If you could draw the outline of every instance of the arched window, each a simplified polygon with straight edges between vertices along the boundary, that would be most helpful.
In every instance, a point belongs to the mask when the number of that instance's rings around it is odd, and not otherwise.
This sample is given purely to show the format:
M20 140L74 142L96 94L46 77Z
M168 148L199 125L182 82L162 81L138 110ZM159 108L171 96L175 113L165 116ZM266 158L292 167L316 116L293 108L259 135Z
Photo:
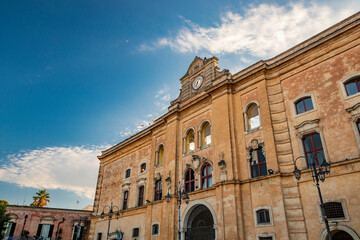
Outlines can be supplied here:
M309 166L314 160L317 166L321 165L325 160L326 162L325 158L324 151L321 139L320 134L316 132L303 136L303 142L305 154L307 162L307 166Z
M156 201L161 200L162 196L162 185L161 180L157 180L155 183L155 192L154 201Z
M250 165L251 173L251 177L253 178L267 175L267 172L266 159L264 155L261 147L259 147L256 149L251 150L250 155L251 153Z
M248 131L260 127L260 122L259 109L257 104L253 103L248 106L248 107L245 114L246 126L246 130Z
M140 167L140 173L145 173L146 171L146 163L142 163Z
M310 96L299 99L295 102L296 110L297 114L300 114L307 111L314 109L313 102L312 103L312 98Z
M187 133L185 139L185 153L190 152L195 150L195 136L194 131L193 129L189 129Z
M187 192L191 192L195 190L195 182L194 171L192 169L188 169L185 174L185 191Z
M127 209L128 205L128 199L129 191L124 191L123 196L123 205L122 209L125 210Z
M156 165L162 165L164 161L164 146L161 144L158 148L158 150L156 152Z
M140 186L138 189L138 204L139 208L141 206L143 206L144 198L144 186Z
M211 144L211 127L209 122L205 122L202 127L201 130L201 146L205 146Z
M353 78L348 81L344 83L347 95L348 96L350 96L360 92L360 76Z
M357 129L360 135L360 118L359 118L356 123Z
M210 164L209 163L205 163L202 167L201 172L201 189L204 189L212 186L212 168Z

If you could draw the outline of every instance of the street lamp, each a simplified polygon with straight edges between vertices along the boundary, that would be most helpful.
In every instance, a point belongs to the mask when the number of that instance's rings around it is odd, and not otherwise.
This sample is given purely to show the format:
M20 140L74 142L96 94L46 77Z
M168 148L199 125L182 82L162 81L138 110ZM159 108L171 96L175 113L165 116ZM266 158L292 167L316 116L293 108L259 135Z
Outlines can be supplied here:
M181 226L180 221L181 223L181 215L180 211L182 199L187 204L188 204L190 200L190 198L185 190L184 185L181 184L179 180L178 192L173 196L177 197L178 209L178 240L181 240L181 234L180 230ZM170 188L174 186L171 186L168 188L168 192L166 196L165 197L167 203L171 202L170 201L171 196L170 193ZM176 187L175 184L174 187Z
M101 216L102 219L104 219L105 215L104 211L107 206L109 209L108 215L109 215L108 229L107 234L107 240L109 239L109 235L110 225L113 214L114 213L113 208L117 208L118 210L115 215L116 219L119 219L120 216L119 211L120 211L118 207L114 205L113 205L112 201L110 207L109 205L105 205L102 212L100 216Z
M328 235L328 240L332 240L329 226L327 216L326 217L323 201L321 192L319 184L319 180L323 182L325 181L325 176L326 174L330 174L330 164L325 161L327 160L324 160L322 164L318 166L318 170L317 168L315 158L311 158L312 162L310 163L309 163L312 175L313 181L317 183L316 184L320 200L321 210L323 219L325 223ZM303 158L306 160L306 156L298 156L294 161L294 169L293 173L296 179L300 181L301 175L301 170L298 169L296 165L296 161L301 158ZM315 154L315 157L317 157L317 154ZM318 153L320 152L315 152Z

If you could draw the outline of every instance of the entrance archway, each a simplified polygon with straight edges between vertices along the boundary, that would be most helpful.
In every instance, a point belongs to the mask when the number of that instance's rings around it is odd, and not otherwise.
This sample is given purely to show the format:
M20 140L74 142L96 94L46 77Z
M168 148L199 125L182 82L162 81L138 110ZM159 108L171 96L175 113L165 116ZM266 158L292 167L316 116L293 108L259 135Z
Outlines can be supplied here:
M354 230L349 227L345 225L339 225L335 226L330 226L331 236L332 236L332 240L360 240L359 236ZM326 229L324 229L320 235L320 236L319 240L325 240L329 239L327 237L328 235Z
M208 208L206 206L202 205L197 205L192 211L187 221L185 239L188 240L215 240L215 234L214 223L212 214Z
M338 231L334 233L332 233L332 240L354 240L351 236L351 235L344 231Z

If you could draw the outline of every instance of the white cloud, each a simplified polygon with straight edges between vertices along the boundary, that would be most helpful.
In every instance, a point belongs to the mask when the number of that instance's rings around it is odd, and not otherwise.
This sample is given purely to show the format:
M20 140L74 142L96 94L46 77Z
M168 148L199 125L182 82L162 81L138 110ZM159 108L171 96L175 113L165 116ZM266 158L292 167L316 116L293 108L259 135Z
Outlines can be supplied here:
M246 9L242 15L238 13L230 11L221 16L220 23L215 23L213 27L203 27L189 20L182 17L186 25L178 31L175 37L165 37L158 40L149 46L144 45L142 49L147 50L165 47L169 47L175 51L184 53L189 52L193 52L206 51L213 54L235 53L264 58L272 57L293 46L321 31L356 12L360 7L360 1L342 1L341 5L338 4L326 5L313 2L308 4L302 3L289 3L285 6L267 4L253 5ZM242 59L245 63L248 59Z
M170 105L170 100L173 98L169 92L169 88L165 85L164 87L158 90L154 96L154 100L153 104L154 106L154 110L152 113L146 114L146 115L143 119L135 121L133 127L128 127L117 133L122 137L129 137L146 128L153 124L153 121L164 113Z
M94 198L99 162L96 156L100 155L101 151L111 146L100 145L102 146L58 147L47 147L42 149L22 151L16 154L8 155L5 164L1 166L0 173L0 180L10 183L15 183L22 187L42 188L51 189L60 189L70 191L90 199Z

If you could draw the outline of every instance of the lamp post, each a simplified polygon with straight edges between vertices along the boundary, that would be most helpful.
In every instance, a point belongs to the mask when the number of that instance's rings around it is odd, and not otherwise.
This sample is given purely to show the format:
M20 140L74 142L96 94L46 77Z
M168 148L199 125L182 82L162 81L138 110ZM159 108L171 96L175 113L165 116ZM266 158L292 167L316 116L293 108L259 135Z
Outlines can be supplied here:
M177 192L174 196L177 197L178 209L178 240L181 240L181 234L180 230L181 226L181 215L180 211L182 199L187 204L189 203L190 199L188 195L185 191L184 185L181 184L179 180L179 184ZM166 196L165 197L168 204L170 201L171 196L170 193L170 188L174 186L170 186L168 189L168 192ZM175 184L174 187L176 187Z
M112 201L110 207L109 205L105 205L101 214L101 218L104 219L105 215L104 211L107 206L109 209L108 215L109 215L108 229L107 234L107 240L109 239L109 233L111 220L114 213L113 209L116 208L118 209L118 210L115 215L116 219L119 219L120 216L119 211L120 211L119 208L117 206L113 205Z
M313 158L311 163L309 163L312 175L313 180L316 184L320 201L322 216L323 219L325 223L328 235L328 240L332 240L329 226L327 216L326 216L324 207L323 200L319 184L319 180L323 182L325 181L325 174L330 174L330 164L325 161L327 160L324 160L322 164L316 167L316 163L315 158ZM300 181L301 175L301 170L297 168L296 163L297 159L303 158L306 160L306 156L298 156L294 161L294 169L293 173L296 179ZM317 157L317 154L315 154L315 157ZM318 153L320 152L315 152Z
M25 215L24 221L21 233L21 238L22 240L24 235L25 237L24 230L25 226L27 218L28 218L28 215Z

